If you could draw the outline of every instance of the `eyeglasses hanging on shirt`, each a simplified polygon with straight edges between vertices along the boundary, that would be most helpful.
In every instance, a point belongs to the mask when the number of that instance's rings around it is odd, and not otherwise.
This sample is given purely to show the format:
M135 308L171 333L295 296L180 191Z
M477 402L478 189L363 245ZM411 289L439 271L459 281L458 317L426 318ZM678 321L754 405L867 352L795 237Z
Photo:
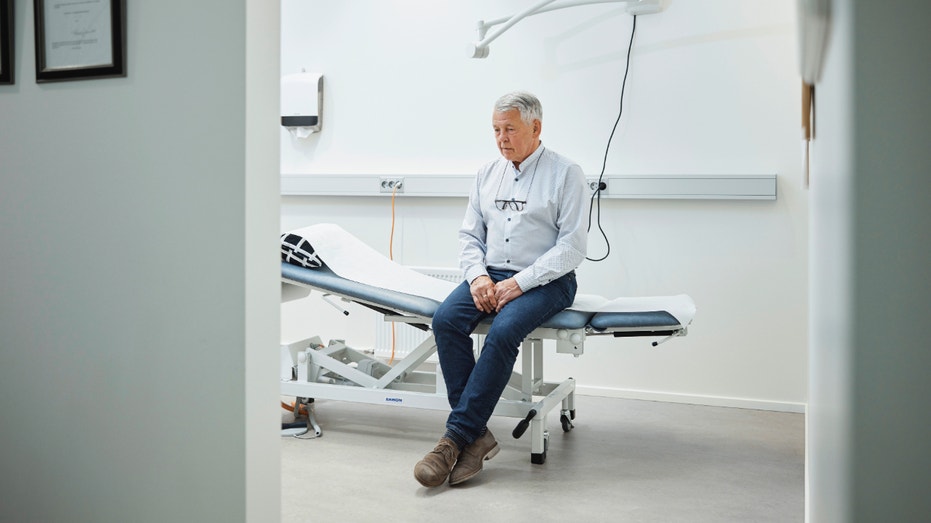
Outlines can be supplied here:
M496 208L502 211L508 209L517 212L523 211L526 206L527 202L526 200L517 200L516 198L506 199L497 199L504 179L507 173L507 165L511 162L505 163L505 168L502 172L501 177L496 195L496 199L494 201ZM535 177L536 170L545 151L544 147L534 164L534 168L531 174L530 181L526 193L528 197Z
M495 200L495 204L498 209L503 210L509 208L513 211L519 212L523 210L527 202L519 200L512 199L510 200Z

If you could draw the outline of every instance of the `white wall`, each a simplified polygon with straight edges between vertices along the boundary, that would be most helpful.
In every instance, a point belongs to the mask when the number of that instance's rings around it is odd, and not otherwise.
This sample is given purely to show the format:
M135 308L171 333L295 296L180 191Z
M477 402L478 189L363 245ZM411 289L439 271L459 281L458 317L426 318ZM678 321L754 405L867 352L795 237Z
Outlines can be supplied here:
M127 11L128 77L39 85L35 84L32 3L16 2L16 86L0 86L0 242L3 246L0 285L0 520L57 522L176 521L276 521L280 510L277 417L278 267L275 258L278 150L276 133L279 24L277 8L255 0L187 2L129 2Z
M688 336L653 349L646 340L589 339L583 358L555 357L549 368L554 377L573 375L586 393L797 410L806 402L807 195L802 184L799 142L800 79L797 74L794 3L728 0L672 1L664 13L639 17L622 118L608 158L606 174L778 174L778 201L603 201L602 221L613 249L607 262L582 264L579 291L613 296L688 293L698 302L698 314ZM331 2L286 0L282 6L282 73L313 70L325 74L323 132L299 141L282 131L282 173L473 174L481 164L497 156L490 127L491 106L498 95L518 87L538 93L544 105L543 143L577 160L589 176L598 174L617 109L632 19L617 5L586 6L542 15L521 22L493 43L487 60L466 59L466 45L476 40L475 21L508 15L528 5L520 0L460 2L354 1L351 6ZM456 266L457 229L466 203L462 198L398 198L394 257L405 264ZM387 253L390 220L389 198L283 197L282 229L324 221L335 222ZM324 305L314 308L313 316L299 306L284 309L284 336L348 337L351 323ZM605 250L599 234L591 232L590 255L598 258ZM356 326L349 343L364 346L372 338Z
M918 2L881 3L848 0L834 3L834 18L824 75L816 88L817 123L812 180L812 330L808 449L809 469L809 517L812 522L881 521L925 521L931 509L927 486L931 481L931 417L927 416L931 385L928 375L931 358L924 326L931 307L931 239L927 233L931 225L931 155L929 151L931 72L926 66L931 37L927 27L931 6Z

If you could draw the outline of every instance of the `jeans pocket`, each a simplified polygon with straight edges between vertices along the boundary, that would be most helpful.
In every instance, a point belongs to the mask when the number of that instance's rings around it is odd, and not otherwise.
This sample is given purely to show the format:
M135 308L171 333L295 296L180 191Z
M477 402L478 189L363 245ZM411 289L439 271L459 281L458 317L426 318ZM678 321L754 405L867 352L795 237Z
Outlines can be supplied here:
M564 308L570 306L574 300L577 292L578 285L575 272L573 271L564 275L557 280L557 282L565 300Z

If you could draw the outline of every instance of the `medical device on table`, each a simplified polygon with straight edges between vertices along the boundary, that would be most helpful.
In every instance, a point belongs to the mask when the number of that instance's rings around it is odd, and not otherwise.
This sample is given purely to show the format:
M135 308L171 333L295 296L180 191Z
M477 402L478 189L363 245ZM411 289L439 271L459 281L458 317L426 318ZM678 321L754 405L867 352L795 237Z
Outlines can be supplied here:
M517 439L530 429L531 461L539 465L545 462L548 443L547 416L559 406L561 427L566 433L573 428L575 381L572 377L557 383L545 381L543 370L543 340L555 340L556 352L581 356L587 336L646 336L663 337L654 346L672 337L685 335L695 313L695 303L686 295L608 300L594 296L579 295L572 307L556 314L522 341L519 372L515 370L493 414L520 419L512 434ZM336 225L320 224L283 234L282 253L282 296L285 300L319 290L324 299L335 297L344 302L358 304L383 315L386 321L406 323L429 333L433 313L455 284L422 275L387 259ZM427 361L438 349L431 334L422 343L393 365L334 340L325 345L316 337L282 345L281 395L296 397L295 415L303 404L307 410L306 433L323 434L313 415L314 398L441 410L450 409L440 366L431 369ZM486 334L491 319L479 325L476 334Z

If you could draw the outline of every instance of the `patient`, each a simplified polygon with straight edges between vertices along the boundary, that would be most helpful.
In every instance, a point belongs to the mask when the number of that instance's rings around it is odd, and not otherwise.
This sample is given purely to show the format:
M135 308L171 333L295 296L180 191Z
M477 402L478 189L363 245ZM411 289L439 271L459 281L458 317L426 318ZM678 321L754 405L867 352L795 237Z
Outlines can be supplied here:
M542 108L538 98L524 91L503 95L494 106L492 124L501 157L485 165L478 172L459 233L460 264L466 279L453 291L435 313L432 324L451 409L444 434L435 448L414 466L414 477L425 487L438 487L448 479L451 486L475 477L482 469L484 460L493 458L500 448L486 425L509 379L523 338L553 315L572 304L577 287L574 271L585 258L587 229L584 218L587 201L583 171L577 164L543 145L540 139L542 127ZM474 356L471 333L488 315L495 315L477 362Z

